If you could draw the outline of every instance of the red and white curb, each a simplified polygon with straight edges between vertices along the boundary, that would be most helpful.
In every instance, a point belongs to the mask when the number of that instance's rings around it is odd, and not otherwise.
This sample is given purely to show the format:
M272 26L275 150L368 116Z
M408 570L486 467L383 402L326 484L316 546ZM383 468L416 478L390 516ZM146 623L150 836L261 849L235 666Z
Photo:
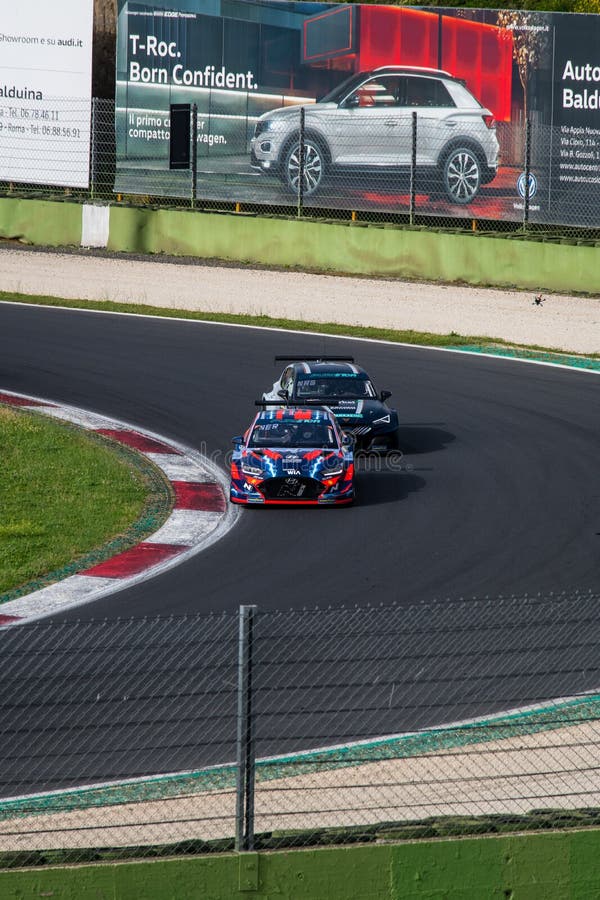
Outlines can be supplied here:
M174 508L165 523L154 533L137 545L83 571L28 594L0 605L0 627L52 616L68 608L90 602L158 574L186 559L220 539L238 520L239 510L227 502L228 482L226 475L217 465L199 452L149 431L75 407L8 391L0 391L0 402L26 409L35 410L106 436L140 452L162 470L171 485L175 498Z

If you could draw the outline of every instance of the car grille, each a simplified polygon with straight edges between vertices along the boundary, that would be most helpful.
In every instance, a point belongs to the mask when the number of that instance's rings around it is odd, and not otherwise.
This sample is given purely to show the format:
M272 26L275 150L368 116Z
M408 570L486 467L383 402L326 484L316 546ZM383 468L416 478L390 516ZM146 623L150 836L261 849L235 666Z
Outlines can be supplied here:
M260 486L260 490L266 499L279 500L316 500L324 490L323 484L315 479L292 476L274 478L264 481Z

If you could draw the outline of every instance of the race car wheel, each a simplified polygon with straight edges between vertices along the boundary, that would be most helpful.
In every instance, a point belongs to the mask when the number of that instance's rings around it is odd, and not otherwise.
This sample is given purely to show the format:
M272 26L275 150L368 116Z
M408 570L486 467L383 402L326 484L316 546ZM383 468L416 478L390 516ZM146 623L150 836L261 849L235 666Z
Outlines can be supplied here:
M388 449L390 453L399 452L400 450L400 438L398 429L389 435L388 440Z
M399 433L397 430L381 436L380 438L374 437L369 445L369 450L374 453L377 454L383 453L387 455L400 454L401 456Z
M306 137L304 143L304 168L303 190L304 196L309 196L317 191L324 180L327 166L325 152L318 141L310 137ZM284 182L290 191L297 195L300 175L300 142L296 139L288 148L284 158L283 173Z
M467 204L473 200L478 192L482 181L482 170L480 161L476 152L472 148L464 147L453 148L444 160L442 173L444 188L451 202L462 205Z

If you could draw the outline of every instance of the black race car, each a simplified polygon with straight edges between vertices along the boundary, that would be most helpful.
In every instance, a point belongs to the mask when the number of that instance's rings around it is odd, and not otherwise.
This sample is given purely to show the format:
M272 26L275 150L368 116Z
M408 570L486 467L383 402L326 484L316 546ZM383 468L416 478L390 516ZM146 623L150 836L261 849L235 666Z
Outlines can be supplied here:
M263 394L263 400L301 403L310 400L317 401L322 404L332 403L332 410L342 430L354 437L356 451L395 451L399 449L398 414L385 403L391 392L385 390L377 393L367 373L349 357L305 357L275 356L275 362L284 361L288 363L271 390Z

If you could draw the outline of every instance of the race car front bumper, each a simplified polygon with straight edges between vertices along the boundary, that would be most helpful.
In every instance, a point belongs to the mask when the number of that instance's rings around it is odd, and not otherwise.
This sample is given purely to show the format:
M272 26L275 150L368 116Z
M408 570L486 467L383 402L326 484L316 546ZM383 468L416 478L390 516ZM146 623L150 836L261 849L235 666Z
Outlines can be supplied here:
M368 426L344 427L344 431L352 436L354 440L355 452L365 451L368 452L380 452L384 453L398 450L399 445L397 428L387 431L376 430Z
M307 478L288 478L282 477L259 481L254 479L244 480L232 479L230 489L230 499L232 503L248 505L300 505L325 506L349 504L354 500L353 477L337 479L330 484Z
M354 495L339 497L331 497L321 498L317 500L308 500L272 499L268 500L263 497L259 499L255 497L235 497L230 493L230 501L235 504L245 505L264 506L284 505L289 506L332 506L349 505L354 502Z

